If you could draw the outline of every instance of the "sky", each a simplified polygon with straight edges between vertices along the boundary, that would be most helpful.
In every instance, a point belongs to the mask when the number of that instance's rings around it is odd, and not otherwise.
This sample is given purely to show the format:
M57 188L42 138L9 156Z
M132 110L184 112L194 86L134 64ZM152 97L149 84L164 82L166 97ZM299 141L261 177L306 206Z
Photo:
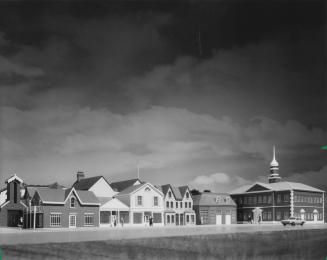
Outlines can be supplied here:
M256 181L267 181L273 146L276 145L276 156L280 166L280 175L285 180L300 182L327 190L327 152L320 147L327 144L326 36L326 7L324 1L231 1L168 1L119 1L15 1L0 3L0 180L2 187L6 178L15 173L27 183L42 184L57 182L69 186L75 181L77 171L84 171L87 177L103 175L111 182L137 177L137 165L140 169L140 178L155 184L189 185L200 190L208 189L218 192L225 192Z

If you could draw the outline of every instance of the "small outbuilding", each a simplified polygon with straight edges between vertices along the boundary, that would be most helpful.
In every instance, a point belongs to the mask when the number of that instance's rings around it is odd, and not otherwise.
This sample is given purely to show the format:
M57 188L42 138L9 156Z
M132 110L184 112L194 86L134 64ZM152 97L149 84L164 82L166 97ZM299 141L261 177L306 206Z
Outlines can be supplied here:
M198 195L193 195L193 208L196 214L196 225L224 225L235 224L237 223L236 216L237 208L236 204L230 196L229 194L225 193L220 193L204 192Z

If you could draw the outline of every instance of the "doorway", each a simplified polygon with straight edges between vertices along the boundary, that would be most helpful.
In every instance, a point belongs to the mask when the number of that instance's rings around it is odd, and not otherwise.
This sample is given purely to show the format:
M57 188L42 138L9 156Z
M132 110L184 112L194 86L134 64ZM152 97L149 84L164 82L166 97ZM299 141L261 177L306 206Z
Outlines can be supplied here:
M76 228L76 215L69 215L69 228Z
M23 211L21 210L8 210L7 213L7 226L10 227L18 227L19 221L20 218L23 217Z
M222 216L223 215L219 214L217 215L216 216L216 225L221 225L222 223Z

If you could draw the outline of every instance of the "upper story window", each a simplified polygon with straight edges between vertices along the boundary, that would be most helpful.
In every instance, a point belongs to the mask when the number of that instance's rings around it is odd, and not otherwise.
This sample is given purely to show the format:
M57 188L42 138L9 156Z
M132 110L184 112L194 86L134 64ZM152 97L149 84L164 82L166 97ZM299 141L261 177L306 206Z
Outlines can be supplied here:
M70 206L71 208L75 208L75 205L76 201L75 197L71 197L70 200Z
M175 207L174 206L174 204L172 200L170 203L171 208Z
M147 186L145 189L146 192L149 192L150 190L149 186L148 188Z
M180 202L180 208L183 208L183 204L184 203Z
M280 203L281 201L281 194L278 194L277 197L277 203Z
M166 204L166 208L169 208L169 201L167 201Z
M158 206L158 196L154 196L154 206Z
M187 208L187 202L185 202L185 208Z
M289 194L284 194L284 202L289 202Z
M138 206L142 206L143 202L143 200L142 196L137 196L137 204Z
M188 192L187 191L186 195L187 200L190 196Z
M192 208L192 204L193 203L189 202L189 208Z
M168 197L171 198L172 196L172 194L170 190L168 193Z
M178 208L178 202L176 202L176 208Z

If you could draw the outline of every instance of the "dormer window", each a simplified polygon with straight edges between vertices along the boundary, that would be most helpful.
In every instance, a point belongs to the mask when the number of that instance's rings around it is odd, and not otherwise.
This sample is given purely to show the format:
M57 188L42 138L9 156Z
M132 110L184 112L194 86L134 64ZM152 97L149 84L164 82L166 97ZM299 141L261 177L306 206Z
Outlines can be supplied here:
M170 190L168 193L168 197L171 198L172 196L172 194Z
M75 208L75 205L76 201L75 197L71 197L70 200L70 206L71 208Z

